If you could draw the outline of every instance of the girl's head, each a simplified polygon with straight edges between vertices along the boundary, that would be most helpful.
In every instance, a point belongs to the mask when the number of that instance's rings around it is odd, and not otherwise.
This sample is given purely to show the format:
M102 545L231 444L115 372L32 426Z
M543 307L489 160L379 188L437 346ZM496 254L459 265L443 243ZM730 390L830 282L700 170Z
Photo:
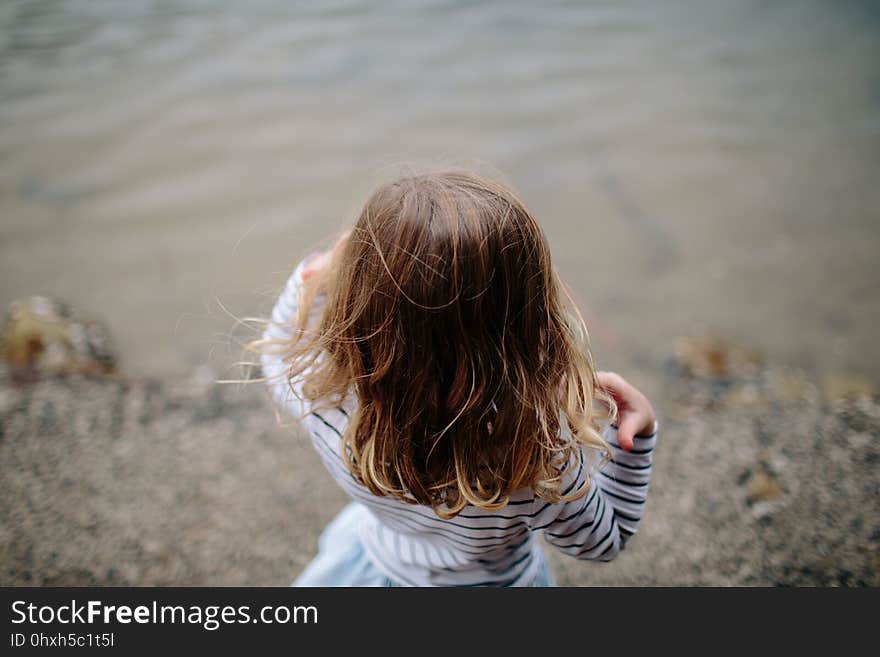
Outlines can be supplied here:
M461 170L408 176L379 187L368 200L349 236L340 244L330 265L312 284L298 319L300 331L289 348L290 378L303 378L305 396L316 402L337 402L353 390L360 402L342 442L350 471L375 494L392 496L433 506L441 516L455 515L468 503L488 509L502 508L514 491L529 486L547 500L571 499L587 490L564 491L561 473L580 457L580 445L606 453L607 449L597 431L598 412L613 412L613 403L597 385L582 321L552 266L549 250L540 226L514 192L498 183ZM306 326L311 300L320 291L327 292L327 303L317 326Z

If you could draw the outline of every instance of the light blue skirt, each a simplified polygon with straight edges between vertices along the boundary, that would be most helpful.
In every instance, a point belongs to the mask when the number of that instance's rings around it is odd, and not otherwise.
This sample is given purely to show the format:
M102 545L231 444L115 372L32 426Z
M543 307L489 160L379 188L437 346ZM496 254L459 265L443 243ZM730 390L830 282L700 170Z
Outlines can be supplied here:
M394 587L399 585L379 571L369 558L362 545L358 533L359 524L369 512L362 504L351 502L326 526L319 539L319 553L304 569L291 586L301 587ZM541 552L538 572L530 587L552 587L554 583L550 569Z

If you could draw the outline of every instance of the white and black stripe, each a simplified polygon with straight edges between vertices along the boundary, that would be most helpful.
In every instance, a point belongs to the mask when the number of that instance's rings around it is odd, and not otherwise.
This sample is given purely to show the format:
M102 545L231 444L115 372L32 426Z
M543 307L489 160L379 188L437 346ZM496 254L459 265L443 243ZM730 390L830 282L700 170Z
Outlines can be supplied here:
M288 385L282 354L261 356L262 366L275 402L296 417L300 416L325 467L342 488L371 511L372 520L362 528L361 536L365 549L379 570L402 585L516 586L529 584L537 561L535 556L540 547L534 536L542 529L547 541L563 552L579 559L612 560L636 531L647 500L656 434L636 437L634 450L626 452L617 444L616 427L608 426L603 435L612 447L612 459L601 471L592 476L587 494L572 502L548 503L529 491L519 491L505 508L495 514L469 505L453 519L443 520L431 509L392 498L375 496L352 476L343 463L339 441L356 406L356 399L329 411L310 408L302 399L296 384ZM263 337L282 341L291 339L302 283L302 262L290 277L272 312L272 322ZM588 475L583 458L562 487L565 494L583 485Z

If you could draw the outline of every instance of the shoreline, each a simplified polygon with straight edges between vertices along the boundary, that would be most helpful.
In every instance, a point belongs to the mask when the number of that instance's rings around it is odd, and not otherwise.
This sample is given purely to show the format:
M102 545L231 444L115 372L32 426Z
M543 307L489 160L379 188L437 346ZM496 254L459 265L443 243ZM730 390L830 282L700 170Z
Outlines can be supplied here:
M79 375L47 378L25 386L13 385L6 369L0 371L0 493L7 502L0 510L0 585L129 585L286 586L315 553L319 533L347 499L321 467L308 442L292 428L278 425L262 385L215 385L197 377L172 383L154 379L117 381ZM649 500L641 528L618 559L608 564L576 561L545 547L559 585L809 585L880 586L880 518L875 507L880 484L880 405L871 397L830 402L802 372L756 365L718 380L670 371L663 375L674 403L660 409L661 427Z

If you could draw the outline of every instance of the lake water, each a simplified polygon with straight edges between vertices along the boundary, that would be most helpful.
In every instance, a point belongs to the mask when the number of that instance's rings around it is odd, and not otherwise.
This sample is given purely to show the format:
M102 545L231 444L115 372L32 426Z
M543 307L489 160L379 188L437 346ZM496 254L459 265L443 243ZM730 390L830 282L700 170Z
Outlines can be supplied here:
M37 293L60 297L107 320L119 344L126 373L176 377L202 364L222 365L239 354L229 336L233 314L265 313L290 268L322 239L351 221L374 184L396 173L398 164L462 164L503 172L544 224L556 261L588 313L599 366L646 372L657 366L678 336L713 332L762 351L771 359L822 374L847 370L880 382L880 297L880 10L872 3L759 1L505 2L103 2L3 2L0 9L0 303Z

